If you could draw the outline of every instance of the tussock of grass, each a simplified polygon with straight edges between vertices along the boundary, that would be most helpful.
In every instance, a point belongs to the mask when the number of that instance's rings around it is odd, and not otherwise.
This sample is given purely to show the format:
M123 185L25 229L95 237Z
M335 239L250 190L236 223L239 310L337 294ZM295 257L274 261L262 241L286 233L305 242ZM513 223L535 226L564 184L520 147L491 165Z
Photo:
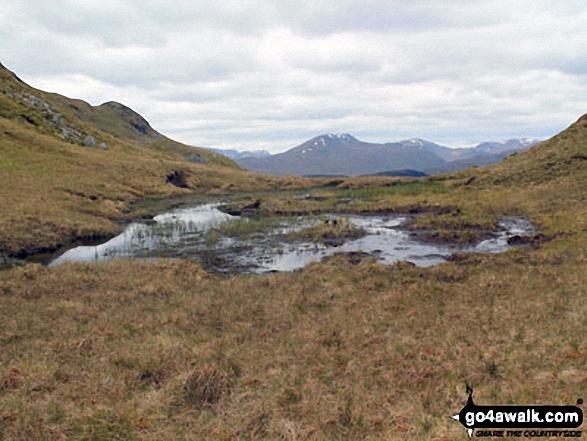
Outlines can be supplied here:
M465 244L478 242L486 238L492 233L498 229L497 220L487 213L464 213L460 209L456 209L449 212L450 213L432 214L428 213L417 216L410 224L411 230L423 230L422 239L435 242Z
M341 218L336 220L328 220L323 223L299 230L288 234L288 240L309 240L315 243L323 243L331 245L339 245L348 239L356 239L366 235L366 231L362 228L356 226Z
M223 235L242 239L246 239L259 234L270 234L273 228L277 227L283 223L284 219L280 219L276 217L243 217L243 218L233 221L221 224L213 228L210 233L212 235Z
M185 404L199 409L203 407L209 407L219 402L222 397L229 394L233 384L231 376L226 373L219 370L215 367L208 367L201 370L191 373L185 381L183 388L183 400Z
M587 254L585 233L571 239L559 238L536 250L528 249L424 269L402 264L386 267L368 260L358 263L339 255L325 264L313 264L297 274L221 279L206 274L194 263L178 261L136 262L108 262L96 265L70 264L48 269L33 264L4 273L0 287L0 305L7 319L0 323L0 377L11 386L0 391L0 432L3 439L41 438L40 433L86 437L95 432L105 437L228 439L242 437L300 439L351 438L434 440L440 437L463 437L462 428L446 416L463 407L466 382L474 386L477 403L501 403L572 404L586 379L587 349L581 336L585 334ZM23 410L13 419L15 408Z
M452 262L425 269L406 264L387 266L356 256L339 255L295 273L255 277L218 278L187 261L113 261L96 264L64 264L53 269L31 264L0 273L0 434L2 440L73 439L342 439L437 440L463 439L463 428L448 417L461 409L466 399L465 384L472 384L478 404L574 404L587 383L587 295L587 238L585 117L560 136L491 168L419 180L373 178L323 181L261 176L220 165L192 163L168 145L149 147L118 139L104 152L64 142L34 112L26 119L0 94L0 204L4 209L0 224L0 249L12 252L54 246L73 236L111 233L134 201L151 198L132 215L154 211L152 200L189 193L165 182L167 174L180 171L193 191L222 194L239 190L305 187L321 182L328 187L299 198L289 193L258 195L260 214L322 213L327 211L413 213L415 227L440 234L484 230L505 215L525 215L550 239L538 245L501 254L456 256ZM8 72L0 68L0 79L20 88Z

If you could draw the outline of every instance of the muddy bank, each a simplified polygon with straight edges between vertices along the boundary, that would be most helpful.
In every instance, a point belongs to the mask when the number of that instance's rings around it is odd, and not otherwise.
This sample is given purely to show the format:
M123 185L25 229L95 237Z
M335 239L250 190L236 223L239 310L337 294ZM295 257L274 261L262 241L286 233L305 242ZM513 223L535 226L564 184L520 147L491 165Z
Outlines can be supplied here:
M124 230L125 225L121 224L119 230L109 234L97 233L86 235L72 235L65 237L63 240L52 246L36 247L23 248L15 251L0 251L0 270L8 269L12 267L25 264L28 262L40 263L45 264L54 257L56 253L64 252L70 249L80 246L88 246L98 245L115 237Z
M127 226L135 222L150 222L157 214L179 208L198 205L213 200L217 200L218 196L195 193L156 198L143 198L132 202L117 216L109 219L112 223L112 228L107 232L99 231L81 235L60 230L56 239L38 241L44 245L26 245L15 248L5 247L0 250L0 270L6 269L29 262L46 263L52 259L57 254L63 253L70 249L80 246L92 246L99 245L114 238L123 232Z

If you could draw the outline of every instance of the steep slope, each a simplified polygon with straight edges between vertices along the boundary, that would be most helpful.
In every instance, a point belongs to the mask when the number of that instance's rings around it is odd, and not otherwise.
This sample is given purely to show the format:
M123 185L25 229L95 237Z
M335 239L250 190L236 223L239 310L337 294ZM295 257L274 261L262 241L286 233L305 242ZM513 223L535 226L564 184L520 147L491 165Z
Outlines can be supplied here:
M587 189L587 115L584 115L565 130L552 138L537 145L527 150L508 157L503 161L485 170L480 170L478 174L481 182L486 182L515 185L538 184L556 182L560 180L571 180Z
M186 188L203 192L233 189L252 189L278 185L276 179L253 175L237 167L230 159L204 149L190 147L171 140L155 131L144 118L122 104L110 103L95 107L84 102L37 90L24 83L10 71L0 65L0 203L3 215L0 219L0 261L2 255L22 255L35 251L59 247L74 239L112 234L122 228L116 222L129 216L129 205L141 198L158 198L187 192Z
M61 140L88 146L99 146L113 138L122 140L139 142L143 145L149 144L159 148L184 155L188 159L204 163L214 163L229 166L236 166L232 161L207 149L191 147L176 142L155 131L142 116L120 103L108 102L98 106L93 106L81 100L67 98L58 94L44 92L33 88L23 82L13 73L0 64L0 117L19 122L25 122L41 133L52 135Z
M239 164L248 169L260 172L278 175L296 175L300 176L315 175L340 175L355 176L404 169L413 169L420 170L426 168L431 168L442 165L445 161L419 143L397 143L379 144L363 142L348 134L326 134L314 138L298 146L283 153L264 158L248 158L237 161Z

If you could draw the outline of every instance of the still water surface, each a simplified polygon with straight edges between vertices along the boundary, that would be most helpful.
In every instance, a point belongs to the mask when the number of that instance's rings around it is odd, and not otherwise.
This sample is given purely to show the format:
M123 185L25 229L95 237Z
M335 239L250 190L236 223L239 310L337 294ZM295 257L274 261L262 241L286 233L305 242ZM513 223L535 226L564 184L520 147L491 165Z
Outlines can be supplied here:
M424 268L442 262L453 252L483 252L496 253L508 250L507 239L514 235L525 235L533 233L533 227L527 220L519 218L506 218L499 223L500 230L495 232L492 238L471 246L461 247L423 242L415 239L403 225L409 220L408 216L394 215L374 216L344 215L346 221L364 229L368 234L360 238L348 240L340 246L329 246L302 240L291 241L283 240L288 233L323 222L326 217L342 218L338 216L283 218L279 223L245 238L232 237L222 233L222 227L232 222L242 222L247 220L224 213L217 208L219 204L207 204L192 208L178 210L156 216L152 222L131 224L119 235L105 243L95 246L80 246L69 250L52 261L49 265L57 265L66 261L98 262L110 259L131 258L154 258L163 257L200 259L211 269L222 272L260 273L295 270L334 254L342 252L363 252L378 258L383 264L406 260Z

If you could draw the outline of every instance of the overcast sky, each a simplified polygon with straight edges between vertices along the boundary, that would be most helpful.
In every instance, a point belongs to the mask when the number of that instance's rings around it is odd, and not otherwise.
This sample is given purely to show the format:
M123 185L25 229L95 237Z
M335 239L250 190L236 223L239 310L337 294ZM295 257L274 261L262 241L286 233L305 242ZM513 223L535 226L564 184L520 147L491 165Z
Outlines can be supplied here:
M156 130L187 144L240 149L268 149L274 153L291 148L314 136L328 132L348 132L365 141L382 142L417 137L453 146L522 136L545 139L559 132L587 111L587 2L583 0L296 0L52 0L3 0L0 15L0 61L32 86L98 104L112 100L122 102L145 116Z

